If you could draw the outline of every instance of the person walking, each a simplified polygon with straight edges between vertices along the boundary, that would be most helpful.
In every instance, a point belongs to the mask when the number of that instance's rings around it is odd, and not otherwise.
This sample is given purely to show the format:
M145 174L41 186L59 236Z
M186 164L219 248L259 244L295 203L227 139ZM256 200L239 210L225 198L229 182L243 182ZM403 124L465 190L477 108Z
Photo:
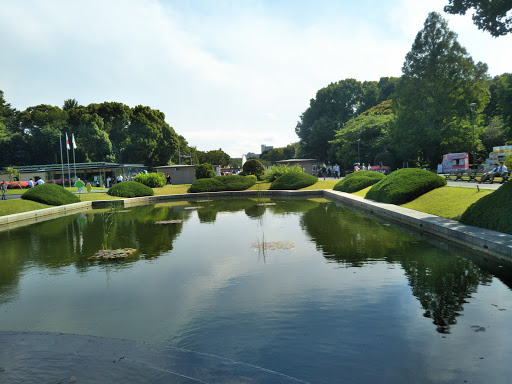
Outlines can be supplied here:
M1 185L2 195L2 200L8 200L6 199L7 189L7 185L5 181L3 181Z
M28 187L31 188L35 187L34 186L34 183L31 177L28 183Z

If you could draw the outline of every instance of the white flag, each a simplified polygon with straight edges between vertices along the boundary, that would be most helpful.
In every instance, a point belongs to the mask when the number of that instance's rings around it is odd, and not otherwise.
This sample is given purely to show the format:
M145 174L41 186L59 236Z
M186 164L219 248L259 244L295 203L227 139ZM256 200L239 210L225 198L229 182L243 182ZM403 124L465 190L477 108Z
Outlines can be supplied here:
M68 150L70 149L70 145L67 133L66 134L66 146Z
M77 148L74 136L73 132L72 135L72 140L73 148L75 149Z

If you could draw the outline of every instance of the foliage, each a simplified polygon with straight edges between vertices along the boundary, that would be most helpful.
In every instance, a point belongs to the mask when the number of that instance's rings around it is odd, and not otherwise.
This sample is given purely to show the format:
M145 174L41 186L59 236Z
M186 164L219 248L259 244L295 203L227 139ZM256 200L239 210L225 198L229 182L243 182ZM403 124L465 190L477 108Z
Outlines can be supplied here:
M254 180L256 184L257 180L257 177L254 175L246 175L248 176L244 176L246 177Z
M55 205L55 206L68 204L80 202L79 198L64 188L55 184L46 183L41 185L37 185L30 189L21 196L22 199L30 200L49 205Z
M189 193L207 192L226 191L234 191L243 190L247 189L255 184L255 180L252 178L243 176L235 175L229 175L227 176L217 176L212 178L204 179L198 179L190 186Z
M391 113L389 101L386 101L349 120L341 129L336 131L335 138L331 143L331 150L335 155L336 160L340 163L342 168L346 169L350 169L353 163L358 162L360 152L361 162L375 164L379 163L384 158L388 160L383 165L393 165L388 162L390 142L389 133L389 128L394 116ZM360 140L358 149L358 138Z
M131 197L152 196L154 195L154 191L149 187L145 185L135 181L123 181L112 186L108 191L108 195L113 196L131 198Z
M167 184L166 183L166 179L165 175L161 172L157 172L153 173L141 173L135 176L134 181L138 182L147 186L151 188L155 188L162 187Z
M296 190L310 186L318 182L318 178L314 176L301 172L288 172L276 179L270 186L269 190Z
M362 171L354 172L350 174L343 179L334 186L333 189L338 191L352 193L360 190L375 184L381 180L385 178L385 176L378 172L366 171Z
M295 165L291 166L278 164L273 166L265 171L261 179L268 182L272 182L278 178L286 173L301 173L304 171L300 165Z
M218 150L212 150L205 152L197 151L197 154L199 163L207 163L215 165L219 165L223 167L229 164L230 160L230 155L220 149Z
M255 159L249 159L244 163L243 168L243 172L247 175L256 175L259 179L263 174L265 170L265 169L263 165L259 160Z
M393 108L396 119L391 126L391 141L399 159L415 165L426 162L433 170L440 161L445 153L470 151L472 146L470 103L476 103L475 117L478 126L480 113L488 102L489 93L486 87L487 75L487 66L481 63L475 64L465 49L456 41L456 34L448 28L447 22L437 13L431 11L424 24L424 28L417 34L411 50L406 56L402 70L403 76L397 87L393 101Z
M470 206L463 214L460 220L462 223L505 233L512 234L512 220L509 219L512 217L512 182L508 181L493 193L482 198Z
M293 143L283 147L273 148L269 150L264 151L260 156L260 160L266 160L270 162L273 162L295 158L298 145L298 143Z
M444 7L444 11L451 14L465 15L468 10L474 10L474 14L472 15L473 23L480 29L489 32L492 36L497 37L512 32L512 2L508 1L470 0L448 0L450 4Z
M20 171L12 167L7 167L7 172L9 176L9 180L12 181L19 179L20 175Z
M366 195L366 198L386 203L397 204L403 204L413 200L429 191L446 185L446 180L434 173L425 170L413 168L406 168L395 171L373 186Z
M216 176L216 173L214 167L209 163L204 163L196 166L196 170L195 173L196 179L211 178Z

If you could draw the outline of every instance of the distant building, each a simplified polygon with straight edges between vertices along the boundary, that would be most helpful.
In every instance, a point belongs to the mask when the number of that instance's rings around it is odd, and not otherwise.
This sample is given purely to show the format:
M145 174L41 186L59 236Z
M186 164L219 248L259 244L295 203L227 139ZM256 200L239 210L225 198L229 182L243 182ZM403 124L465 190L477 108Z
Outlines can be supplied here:
M248 152L246 155L246 159L253 158L254 158L258 159L260 156L260 154L252 153L253 152Z
M273 149L273 146L267 146L264 144L262 144L261 147L261 153L262 153L271 149Z

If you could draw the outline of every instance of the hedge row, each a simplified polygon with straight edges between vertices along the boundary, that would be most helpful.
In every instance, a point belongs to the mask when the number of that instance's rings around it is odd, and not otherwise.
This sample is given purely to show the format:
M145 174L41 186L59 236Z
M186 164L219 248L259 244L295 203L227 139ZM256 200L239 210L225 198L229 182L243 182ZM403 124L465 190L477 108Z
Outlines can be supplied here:
M290 173L286 173L275 180L270 186L269 190L296 190L310 186L318 182L318 178L314 176L304 173L292 172Z
M56 184L52 184L46 183L47 184L37 185L30 189L21 196L22 199L30 200L49 205L53 205L57 206L62 205L80 202L79 198L61 186Z
M395 171L374 185L366 194L366 198L381 202L399 205L407 203L432 190L446 185L446 180L432 172L420 169L412 168L407 168Z
M188 191L190 193L209 192L224 191L235 191L244 190L249 188L255 184L254 178L236 175L229 175L227 176L218 176L211 178L197 179L191 186Z
M153 196L155 192L151 188L139 182L133 181L124 181L114 185L108 190L107 194L113 196L130 198L132 197Z
M382 173L370 171L364 171L360 171L354 172L348 175L334 186L333 189L338 191L350 193L356 192L363 189L373 185L377 183L386 177Z

